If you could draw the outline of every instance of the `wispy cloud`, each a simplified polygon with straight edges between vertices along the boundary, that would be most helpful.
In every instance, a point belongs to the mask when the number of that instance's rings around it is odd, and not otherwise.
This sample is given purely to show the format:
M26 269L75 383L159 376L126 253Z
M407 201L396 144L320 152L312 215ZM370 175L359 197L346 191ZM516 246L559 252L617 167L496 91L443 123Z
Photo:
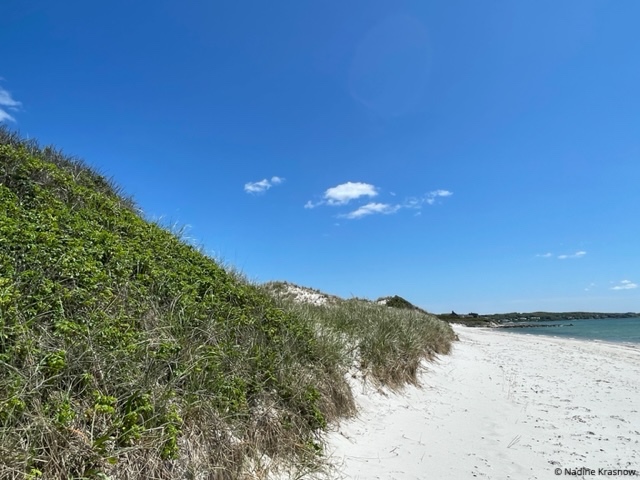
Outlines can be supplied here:
M398 211L402 207L399 205L392 205L380 203L369 203L364 205L353 211L343 215L340 215L340 217L350 219L356 219L361 218L368 215L377 214L392 214Z
M632 282L628 280L621 280L618 285L611 287L612 290L628 290L638 288L638 284Z
M577 259L585 256L588 253L585 251L578 251L572 254L564 254L556 255L550 252L535 255L536 258L554 258L562 260L569 259Z
M277 176L273 176L269 181L269 179L265 179L255 182L249 182L244 185L244 189L246 193L254 194L258 194L263 193L272 187L283 183L285 179Z
M438 189L438 190L431 191L424 195L420 197L408 197L402 205L403 208L420 209L426 204L430 205L434 205L439 197L448 197L453 195L453 193L447 190Z
M403 209L409 209L418 210L422 209L424 205L431 205L435 204L438 197L447 197L454 194L447 190L435 190L419 197L408 197L404 202L393 204L378 202L371 202L356 209L348 213L339 215L340 218L355 219L374 214L391 214ZM324 192L322 200L316 202L308 201L303 208L310 209L323 205L336 206L342 206L348 204L353 201L366 197L371 198L379 195L379 188L371 184L360 182L347 182L328 189ZM390 192L389 195L395 198L396 192ZM419 212L414 215L419 215Z
M575 259L584 257L587 253L586 251L578 251L572 254L566 254L558 255L558 257L557 258L562 260L567 259Z
M426 195L425 200L429 205L433 205L438 197L448 197L452 195L453 195L453 193L449 191L440 189L440 190L431 191Z
M18 111L21 106L21 103L13 99L10 93L6 90L0 86L0 123L6 120L11 121L15 121L14 117L7 112L7 110Z

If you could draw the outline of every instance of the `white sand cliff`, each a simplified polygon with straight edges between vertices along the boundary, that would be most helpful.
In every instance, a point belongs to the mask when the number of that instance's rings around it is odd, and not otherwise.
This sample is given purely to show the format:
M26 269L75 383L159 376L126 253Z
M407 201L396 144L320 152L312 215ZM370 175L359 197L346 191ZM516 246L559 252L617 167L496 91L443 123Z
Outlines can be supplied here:
M632 470L640 471L640 349L618 345L517 334L454 326L461 340L455 343L452 354L427 365L427 371L421 375L422 388L409 387L399 394L380 392L370 384L355 382L354 390L360 411L357 418L343 422L328 435L328 451L337 467L330 478L401 480L485 478L493 479L608 478L614 469L617 478Z

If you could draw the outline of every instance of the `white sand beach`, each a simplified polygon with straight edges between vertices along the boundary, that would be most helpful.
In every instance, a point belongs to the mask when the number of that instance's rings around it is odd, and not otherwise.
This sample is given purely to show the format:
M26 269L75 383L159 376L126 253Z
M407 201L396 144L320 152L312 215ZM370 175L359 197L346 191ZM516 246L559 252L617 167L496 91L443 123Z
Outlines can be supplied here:
M460 341L455 342L452 354L438 359L421 376L422 388L409 387L400 394L378 391L370 384L358 383L356 390L359 413L357 418L343 422L330 433L328 450L337 466L331 477L358 480L378 479L389 480L460 479L476 478L495 479L606 478L614 475L604 470L617 470L616 478L625 474L624 470L640 470L640 349L619 345L553 338L455 326Z

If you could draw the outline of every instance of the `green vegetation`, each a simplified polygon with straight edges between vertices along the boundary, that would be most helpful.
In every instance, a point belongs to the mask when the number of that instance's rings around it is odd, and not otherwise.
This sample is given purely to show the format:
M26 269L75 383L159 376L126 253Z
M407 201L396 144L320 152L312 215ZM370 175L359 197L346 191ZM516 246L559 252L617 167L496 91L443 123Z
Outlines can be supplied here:
M415 310L427 314L426 311L414 305L404 298L396 295L389 297L383 297L377 300L377 302L384 303L388 307L403 309Z
M466 326L477 327L490 327L492 323L490 319L483 316L476 316L452 314L438 314L437 317L441 320L450 323L461 324Z
M278 300L281 307L304 319L306 324L310 324L321 338L327 339L323 345L332 347L332 351L325 353L325 357L331 358L334 363L347 367L356 361L362 374L378 383L396 389L407 383L417 384L417 375L421 361L425 359L431 359L437 354L448 354L454 334L449 326L434 316L424 313L410 304L412 308L389 308L389 304L385 305L361 299L335 300L325 306L295 301L284 289L279 281L265 285L266 290L280 292Z
M309 307L282 299L230 272L165 228L142 218L133 201L123 196L116 186L95 171L51 148L41 148L0 127L0 478L32 479L253 478L270 468L296 468L298 472L323 468L322 433L328 422L354 413L353 398L345 377L355 361L376 381L395 387L415 381L420 359L448 351L453 334L448 326L423 313L389 309L359 301L341 301L334 307Z
M416 309L416 307L405 299L399 296L395 295L396 296L391 297L386 300L386 306L395 308L408 309Z

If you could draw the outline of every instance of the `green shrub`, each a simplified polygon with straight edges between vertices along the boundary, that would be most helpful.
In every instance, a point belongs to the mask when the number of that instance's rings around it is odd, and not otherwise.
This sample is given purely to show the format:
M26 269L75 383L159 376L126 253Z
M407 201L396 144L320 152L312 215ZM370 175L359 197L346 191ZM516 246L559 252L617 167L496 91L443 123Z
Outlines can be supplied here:
M324 369L318 361L322 353L311 327L301 319L276 307L268 295L226 270L158 224L144 220L131 201L121 196L118 188L96 172L54 150L23 141L5 129L0 129L0 478L18 471L24 476L55 478L104 474L116 479L135 473L140 477L172 478L174 470L213 471L235 476L266 451L277 462L310 461L308 444L315 442L329 415L327 399L316 393L319 385L344 381L337 370ZM276 447L258 443L256 415L268 403L276 413L259 423L275 432L287 429L296 433L281 438Z

